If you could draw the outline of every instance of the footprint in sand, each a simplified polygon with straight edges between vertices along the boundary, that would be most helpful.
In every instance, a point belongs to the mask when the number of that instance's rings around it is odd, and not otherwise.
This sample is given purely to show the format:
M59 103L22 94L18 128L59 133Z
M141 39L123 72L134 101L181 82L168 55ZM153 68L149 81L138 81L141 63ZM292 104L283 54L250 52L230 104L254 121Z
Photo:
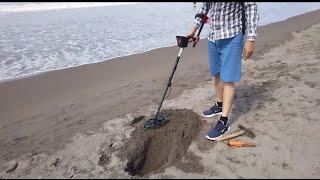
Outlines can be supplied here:
M68 115L62 119L65 121L69 121L71 118L72 117Z
M282 163L282 169L288 169L289 165L288 162L284 161Z
M285 113L286 116L295 117L299 116L296 114L298 113Z
M78 121L78 124L82 125L86 123L86 122L87 121L82 119Z
M309 87L312 88L313 88L317 86L317 83L306 81L302 82Z
M293 79L297 81L300 81L301 79L301 75L295 74L293 74L289 73L289 76Z
M22 141L28 139L28 136L21 136L23 137L18 137L14 139L12 140L16 142Z
M320 176L320 166L316 167L313 167L314 172L311 174L314 176Z
M104 152L102 152L101 151L99 160L98 165L99 165L103 167L107 166L111 161L110 158L111 157Z

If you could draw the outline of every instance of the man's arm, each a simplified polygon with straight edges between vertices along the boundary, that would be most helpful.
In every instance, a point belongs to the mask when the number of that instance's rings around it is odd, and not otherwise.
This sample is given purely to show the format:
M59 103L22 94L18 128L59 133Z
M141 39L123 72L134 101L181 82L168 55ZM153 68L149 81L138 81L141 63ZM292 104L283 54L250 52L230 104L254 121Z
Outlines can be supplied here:
M244 4L246 20L247 34L247 39L244 45L243 57L245 61L247 59L253 54L254 50L254 42L256 38L257 34L257 29L258 25L259 17L257 10L257 4L254 2L245 2Z
M209 10L211 7L211 3L209 2L205 2L201 3L201 4L197 12L197 14L207 14ZM195 19L195 20L193 24L196 28L199 28L201 24L201 19L202 18L198 17L196 18Z
M257 10L257 3L255 2L244 2L245 14L246 18L247 36L247 40L253 41L256 39L257 33L257 29L258 25L259 17Z
M211 4L213 3L208 2L205 2L201 3L199 8L197 12L197 14L207 14L211 7ZM194 37L195 34L198 28L200 27L201 23L201 19L202 18L198 17L194 19L193 26L190 32L189 32L188 36L193 37Z

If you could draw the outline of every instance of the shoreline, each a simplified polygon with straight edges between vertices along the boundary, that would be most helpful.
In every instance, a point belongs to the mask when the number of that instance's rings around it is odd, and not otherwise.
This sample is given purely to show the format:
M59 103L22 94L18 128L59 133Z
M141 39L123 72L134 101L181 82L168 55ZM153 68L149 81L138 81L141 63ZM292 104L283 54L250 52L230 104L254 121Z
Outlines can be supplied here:
M30 9L30 5L29 4L29 9L19 9L19 8L15 10L10 10L0 11L0 13L6 14L10 14L27 13L34 13L48 11L52 11L69 10L85 8L94 8L114 6L124 5L128 5L137 4L136 2L132 3L128 3L118 4L117 3L106 5L101 5L101 3L96 4L96 5L83 6L65 7L59 7L43 9ZM72 2L75 4L78 2ZM48 2L51 3L55 3L53 2ZM71 2L66 2L69 3L73 3ZM31 3L33 2L28 2ZM42 6L44 5L43 3ZM46 5L48 5L47 3Z
M0 141L2 158L10 159L26 152L54 152L65 144L77 133L98 128L107 120L123 116L129 113L135 112L141 107L157 104L178 50L177 45L153 50L142 53L116 58L93 64L87 64L76 67L47 72L21 79L0 83L0 114L2 114L0 121ZM271 49L278 46L292 38L291 33L300 31L320 22L320 10L319 10L289 18L287 20L273 23L260 27L257 40L256 51L252 59L256 60ZM198 43L197 48L189 48L185 50L173 81L173 87L169 100L181 94L184 90L196 88L198 84L211 79L208 73L206 47L206 38Z
M78 65L60 68L42 71L38 71L28 74L18 75L18 76L1 79L0 80L0 84L12 81L23 79L39 75L45 73L49 73L49 72L62 70L76 68L80 66L84 66L94 64L101 63L112 60L115 60L119 58L126 57L133 55L142 54L147 52L154 51L164 48L174 47L178 45L172 44L174 45L169 45L158 47L148 50L140 52L128 54L127 55L112 57L111 58L100 61L92 62ZM274 23L280 23L289 20L298 16L306 15L306 14L315 12L320 10L313 10L315 11L310 11L299 15L290 17L284 20L282 20L266 24L260 27L271 25ZM202 41L206 41L207 39L208 38L203 38L199 40ZM129 3L128 5L130 5Z
M173 47L178 45L167 45L169 46L165 46L159 47L141 52L133 53L122 56L113 57L111 58L100 61L83 64L62 68L55 69L44 71L38 71L33 73L16 76L17 77L12 77L4 79L0 79L0 84L12 81L19 80L26 78L27 78L39 75L45 73L50 73L48 72L63 70L75 68L82 66L90 65L100 63L106 62L111 60L115 60L119 58L126 58L129 56L146 53L152 51L164 48L168 48ZM201 41L206 40L206 38L202 38Z

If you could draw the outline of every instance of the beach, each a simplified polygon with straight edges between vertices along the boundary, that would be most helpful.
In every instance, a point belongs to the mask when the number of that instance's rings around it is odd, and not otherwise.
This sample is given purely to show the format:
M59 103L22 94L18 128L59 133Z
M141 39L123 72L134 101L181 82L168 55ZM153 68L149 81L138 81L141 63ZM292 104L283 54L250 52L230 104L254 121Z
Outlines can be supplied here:
M53 71L0 83L0 155L0 178L24 177L41 178L133 178L122 170L126 162L118 154L136 129L140 127L139 123L135 126L128 125L132 119L140 114L150 115L155 112L179 48L175 46L152 50L142 53L117 58L102 62ZM204 136L216 120L215 118L205 119L201 117L195 119L202 122L198 132L193 132L186 156L186 163L180 163L180 169L171 164L143 175L148 178L179 178L184 177L219 178L320 178L319 148L320 144L318 129L320 125L319 119L320 96L319 92L320 44L320 9L278 22L259 27L255 55L243 64L243 78L237 87L237 93L231 116L233 132L241 123L253 129L257 136L253 141L257 143L257 147L251 148L232 149L225 144L206 140ZM202 111L214 102L213 81L209 75L207 55L207 42L204 38L195 48L189 47L185 49L172 83L172 91L163 108L184 109L191 110L200 116ZM16 169L10 172L5 171L14 158L18 163ZM202 167L193 172L191 167L195 166L192 162ZM101 163L101 157L106 160Z

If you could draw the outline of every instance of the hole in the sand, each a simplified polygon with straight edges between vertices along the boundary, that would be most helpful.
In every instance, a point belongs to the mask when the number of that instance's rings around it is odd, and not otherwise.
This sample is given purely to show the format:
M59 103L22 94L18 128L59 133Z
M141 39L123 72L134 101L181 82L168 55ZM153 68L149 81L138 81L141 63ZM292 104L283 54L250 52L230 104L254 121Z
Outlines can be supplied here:
M107 163L108 165L110 161L110 157L108 155L103 152L102 152L100 157L99 160L98 165L103 166L107 165Z
M53 161L55 162L52 162L51 166L57 167L59 165L60 161L60 160L61 159L57 158Z
M184 171L191 171L201 173L203 169L199 162L199 158L195 158L195 155L188 151L190 145L193 140L198 137L200 131L204 123L196 113L190 110L182 109L178 109L174 110L170 109L171 110L163 110L162 113L166 115L169 121L166 125L156 129L143 129L143 123L138 126L132 134L130 139L126 143L121 151L121 157L128 160L125 169L130 175L138 175L143 176L153 172L157 173L162 171L167 167L174 166Z

